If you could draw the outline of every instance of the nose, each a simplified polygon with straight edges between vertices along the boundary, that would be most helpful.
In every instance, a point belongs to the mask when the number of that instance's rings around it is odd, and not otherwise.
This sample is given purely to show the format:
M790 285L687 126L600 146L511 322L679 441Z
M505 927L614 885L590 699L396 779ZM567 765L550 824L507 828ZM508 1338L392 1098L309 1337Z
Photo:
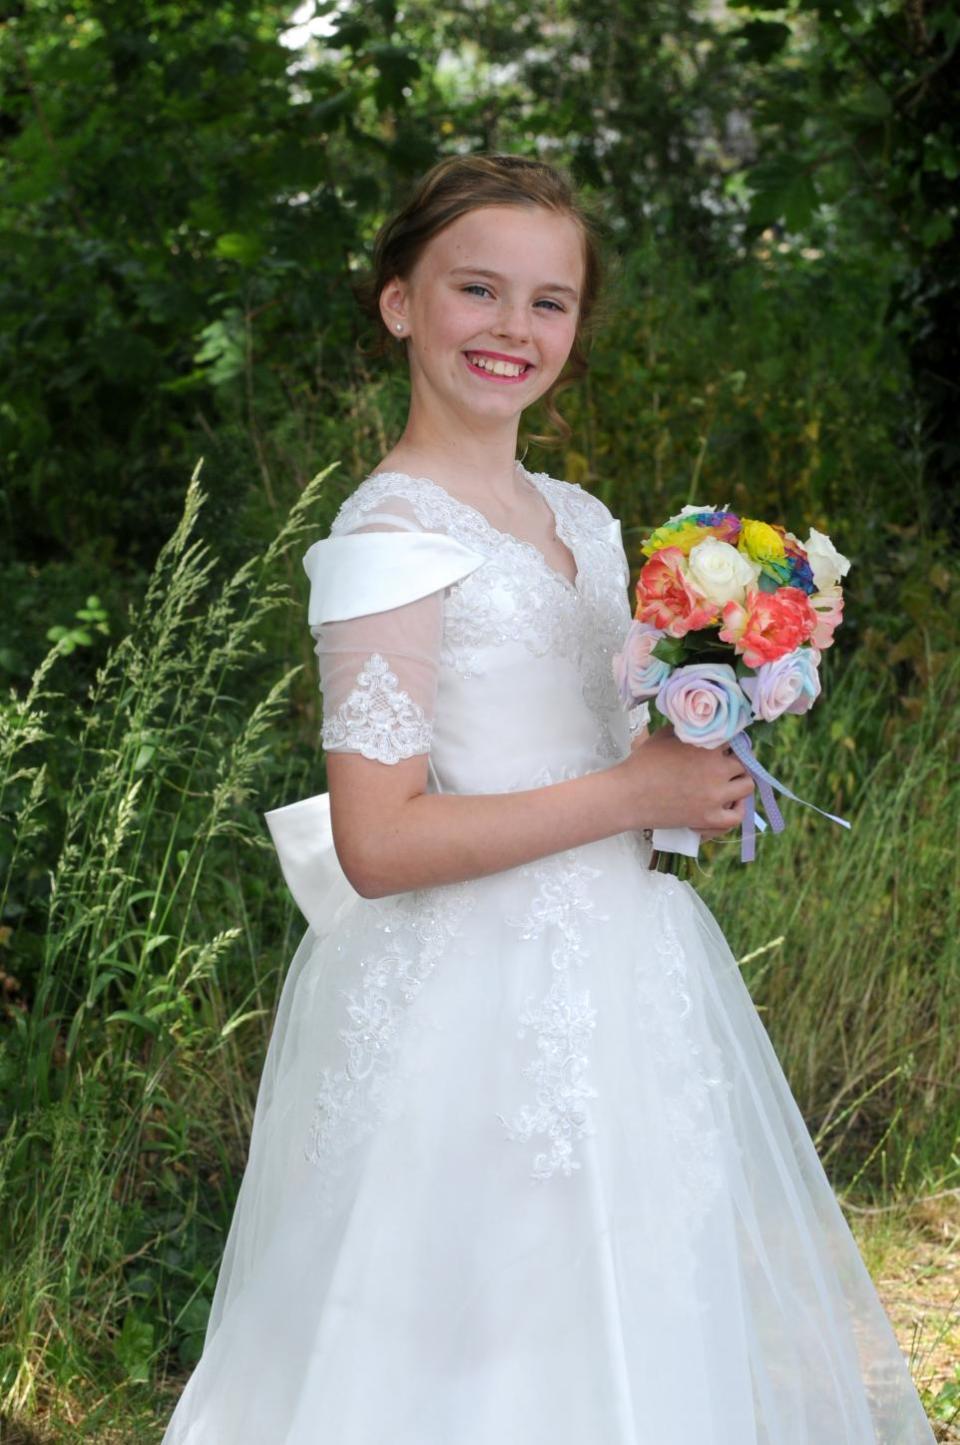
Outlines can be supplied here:
M510 337L519 341L525 341L529 339L530 327L529 315L524 304L520 302L512 304L504 300L501 305L494 329L495 334L505 337Z

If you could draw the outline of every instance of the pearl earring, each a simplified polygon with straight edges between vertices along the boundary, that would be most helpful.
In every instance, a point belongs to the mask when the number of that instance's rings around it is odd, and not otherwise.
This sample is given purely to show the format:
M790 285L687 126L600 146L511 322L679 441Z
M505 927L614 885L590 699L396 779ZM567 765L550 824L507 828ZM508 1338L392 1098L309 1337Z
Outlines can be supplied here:
M403 327L402 323L397 322L396 325L396 329L399 333L403 331Z

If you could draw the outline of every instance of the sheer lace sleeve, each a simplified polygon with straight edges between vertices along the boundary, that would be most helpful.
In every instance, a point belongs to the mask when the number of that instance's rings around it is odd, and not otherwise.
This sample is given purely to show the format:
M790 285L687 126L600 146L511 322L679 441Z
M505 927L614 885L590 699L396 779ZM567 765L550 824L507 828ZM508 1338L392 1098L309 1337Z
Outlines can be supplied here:
M322 744L326 751L354 752L389 765L431 750L443 616L443 587L403 605L310 626L316 645L323 702ZM420 530L404 501L387 500L342 535L355 536L372 533L400 533Z

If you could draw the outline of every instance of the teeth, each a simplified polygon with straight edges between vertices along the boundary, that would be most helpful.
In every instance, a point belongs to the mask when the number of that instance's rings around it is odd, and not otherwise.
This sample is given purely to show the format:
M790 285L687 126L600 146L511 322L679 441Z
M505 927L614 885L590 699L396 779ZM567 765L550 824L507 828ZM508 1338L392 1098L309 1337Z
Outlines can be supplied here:
M525 366L471 354L470 359L474 365L495 375L512 376L519 376L524 370Z

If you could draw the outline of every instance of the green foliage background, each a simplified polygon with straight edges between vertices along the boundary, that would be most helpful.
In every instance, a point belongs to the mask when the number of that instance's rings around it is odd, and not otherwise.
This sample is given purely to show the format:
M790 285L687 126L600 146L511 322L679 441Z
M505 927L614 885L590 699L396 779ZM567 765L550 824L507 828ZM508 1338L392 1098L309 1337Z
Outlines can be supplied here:
M59 1438L152 1439L181 1372L196 1358L240 1171L272 1008L300 926L270 858L260 813L324 785L315 672L302 612L301 553L403 425L406 385L399 369L371 364L348 281L364 266L377 226L438 155L489 148L537 154L569 166L605 229L611 276L586 380L560 399L573 436L552 450L530 443L526 463L595 490L623 520L627 548L683 501L706 499L829 531L853 561L844 633L826 661L827 701L803 726L778 729L777 758L801 793L857 820L851 840L803 817L747 871L718 849L699 882L745 963L744 970L837 1187L884 1198L956 1182L960 1152L957 1100L957 609L958 67L956 3L671 4L630 0L316 3L314 40L293 46L288 6L232 0L9 0L0 19L0 675L0 1117L0 1409L55 1423Z

